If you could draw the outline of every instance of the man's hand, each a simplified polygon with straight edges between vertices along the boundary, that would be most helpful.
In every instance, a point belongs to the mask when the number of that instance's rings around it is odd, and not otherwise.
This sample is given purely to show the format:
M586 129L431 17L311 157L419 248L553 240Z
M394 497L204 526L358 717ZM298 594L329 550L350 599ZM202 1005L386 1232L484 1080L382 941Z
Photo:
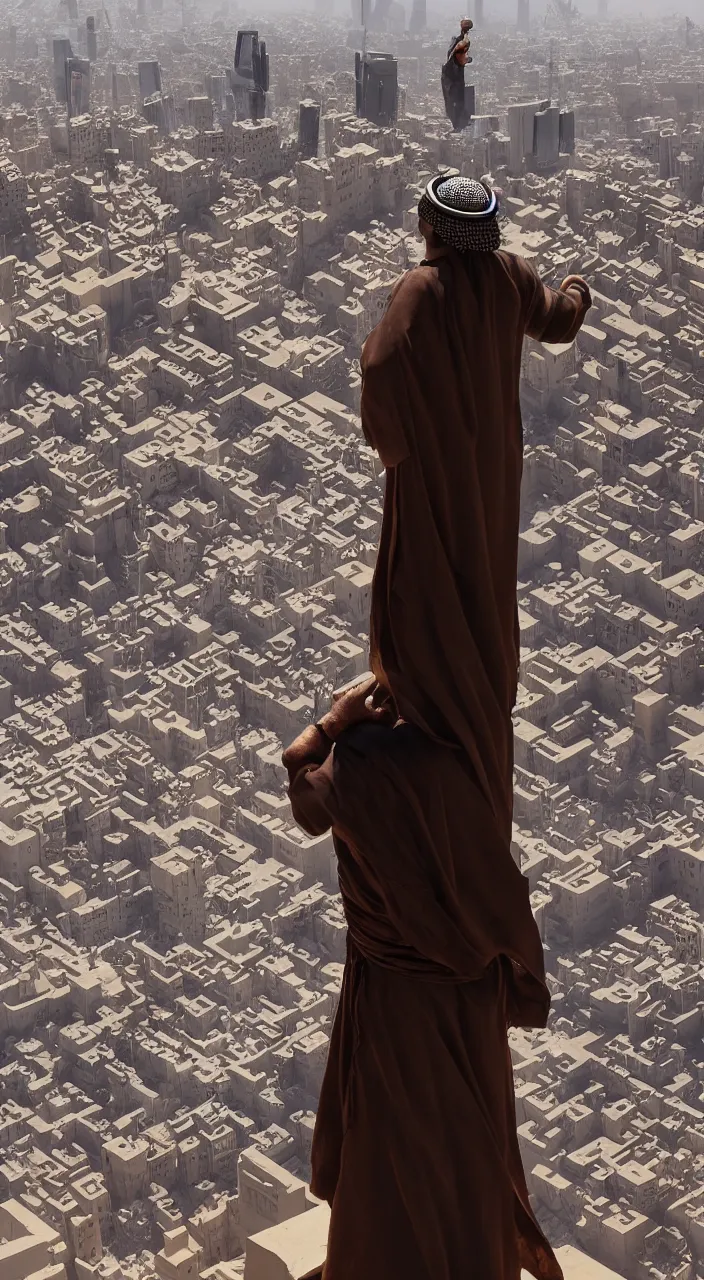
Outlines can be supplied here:
M373 676L369 676L350 688L345 689L334 695L332 707L318 723L333 743L345 729L362 722L375 722L389 725L393 725L397 717L392 704Z
M591 296L588 284L583 278L578 275L570 275L564 279L560 285L559 290L561 292L573 291L579 293L585 302L591 302Z

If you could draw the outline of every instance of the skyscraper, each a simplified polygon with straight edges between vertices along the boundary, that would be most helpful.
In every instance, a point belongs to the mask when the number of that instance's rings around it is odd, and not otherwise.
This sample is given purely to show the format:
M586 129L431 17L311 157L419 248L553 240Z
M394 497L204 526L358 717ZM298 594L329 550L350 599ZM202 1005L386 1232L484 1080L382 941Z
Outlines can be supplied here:
M509 173L514 176L523 172L525 158L534 155L535 124L534 123L536 114L545 111L550 105L547 100L516 104L512 104L508 107L509 143Z
M675 167L674 159L675 155L674 145L677 137L675 130L669 129L663 129L659 135L658 151L659 171L659 178L665 180L669 179L674 175Z
M559 150L561 154L573 154L575 150L575 114L573 110L565 110L560 112L559 121Z
M299 153L303 159L309 159L317 157L319 140L320 112L320 106L317 102L310 100L303 100L299 106L298 147Z
M147 122L156 126L161 134L167 135L173 131L175 118L175 109L173 96L159 92L145 99L142 106L142 112Z
M476 90L474 85L464 85L464 119L467 125L475 115L476 105Z
M17 47L17 29L14 24L10 24L4 28L0 38L0 54L11 66L15 62Z
M225 75L215 74L207 74L205 80L206 90L216 108L220 111L224 110L227 87L227 81Z
M530 0L518 0L517 5L517 29L520 34L529 34L530 28Z
M474 11L474 25L478 27L482 25L484 21L484 0L475 0Z
M91 62L97 61L97 39L95 27L95 18L90 16L86 20L86 29L87 51L88 60Z
M392 54L369 52L364 55L357 52L355 56L356 101L357 115L379 125L388 126L395 123L398 110L398 67L396 58Z
M534 124L533 156L536 166L543 168L553 168L558 164L560 148L560 114L559 107L549 106L546 110L535 112Z
M63 38L53 39L53 66L55 95L58 103L67 103L66 61L72 57L72 49L70 40Z
M426 0L413 0L409 29L410 33L415 34L421 33L426 29L427 21Z
M138 70L139 90L141 101L161 91L162 87L160 64L155 60L138 62Z
M71 57L66 59L65 67L66 85L66 99L69 119L85 114L90 110L90 62L86 59Z
M388 22L393 0L375 0L375 1L369 24L372 30L378 32L384 32L388 30Z
M250 118L257 121L266 115L266 97L269 86L269 62L265 42L260 40L256 30L238 31L234 62L234 70L230 72L230 82L234 97L236 118L240 120Z

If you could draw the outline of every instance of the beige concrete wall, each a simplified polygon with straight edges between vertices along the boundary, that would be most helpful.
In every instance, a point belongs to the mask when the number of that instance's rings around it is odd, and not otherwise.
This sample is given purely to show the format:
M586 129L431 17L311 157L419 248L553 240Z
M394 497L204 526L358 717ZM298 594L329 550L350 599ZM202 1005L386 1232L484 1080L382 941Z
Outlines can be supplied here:
M322 1205L250 1237L247 1242L244 1280L307 1280L319 1271L325 1259L330 1213L328 1205Z

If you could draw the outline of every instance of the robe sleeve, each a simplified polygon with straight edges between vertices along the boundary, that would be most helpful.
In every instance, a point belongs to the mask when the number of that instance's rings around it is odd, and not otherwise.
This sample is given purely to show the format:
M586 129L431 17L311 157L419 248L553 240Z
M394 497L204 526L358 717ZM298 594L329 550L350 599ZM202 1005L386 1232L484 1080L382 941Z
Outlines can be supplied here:
M516 256L513 260L513 275L522 299L524 318L524 333L537 340L548 343L568 343L572 341L581 327L592 303L588 285L578 276L568 276L558 291L544 284L532 264Z
M330 829L332 824L331 805L333 791L332 778L333 752L325 743L318 731L311 725L284 752L282 761L289 775L289 785L288 792L294 818L298 825L311 836L320 836Z
M431 273L421 266L405 273L392 290L385 314L365 342L361 358L362 379L361 412L362 427L366 441L377 452L385 469L397 467L411 452L403 423L412 421L412 411L407 402L408 394L398 353L405 352L409 343L422 344L423 326L433 323L428 309L432 304Z

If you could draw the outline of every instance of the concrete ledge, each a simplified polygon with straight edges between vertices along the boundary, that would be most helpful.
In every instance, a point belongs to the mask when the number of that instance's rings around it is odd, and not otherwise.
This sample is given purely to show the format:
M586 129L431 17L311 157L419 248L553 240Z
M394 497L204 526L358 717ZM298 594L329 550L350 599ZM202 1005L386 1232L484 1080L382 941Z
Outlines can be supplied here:
M606 1267L572 1246L564 1246L556 1251L556 1255L564 1272L565 1280L624 1280L621 1275ZM523 1271L523 1280L532 1280L528 1273Z
M596 1261L572 1246L565 1246L556 1252L567 1280L623 1280L621 1274L616 1272Z
M251 1236L247 1241L244 1280L312 1280L319 1275L325 1260L330 1214L328 1206L323 1204L311 1210ZM622 1276L572 1246L564 1246L556 1251L566 1280L623 1280ZM523 1272L522 1280L532 1280L527 1272Z
M244 1280L310 1280L319 1273L325 1260L330 1216L328 1205L322 1204L315 1208L256 1234L247 1240Z

